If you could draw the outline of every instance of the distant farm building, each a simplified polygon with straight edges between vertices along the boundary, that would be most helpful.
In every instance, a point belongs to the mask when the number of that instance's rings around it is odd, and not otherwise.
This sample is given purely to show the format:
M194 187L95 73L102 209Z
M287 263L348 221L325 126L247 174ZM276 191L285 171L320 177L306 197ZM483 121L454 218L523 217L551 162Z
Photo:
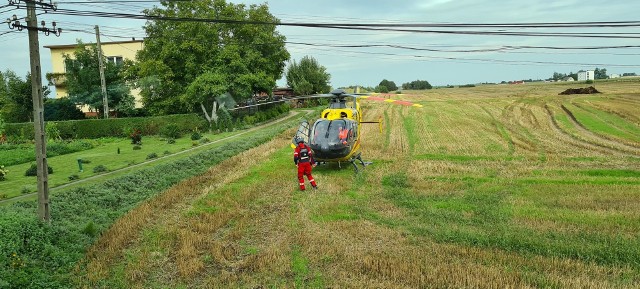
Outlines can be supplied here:
M608 77L612 79L616 78L620 78L622 76L619 74L612 74Z
M272 91L272 95L275 97L273 98L284 97L291 97L295 96L295 94L293 88L289 88L286 87L282 88L274 88Z
M569 76L562 78L561 81L567 82L571 82L576 80L573 77Z
M578 81L584 81L591 80L595 80L595 73L593 70L581 71L583 70L579 71L578 70L577 76L578 74Z

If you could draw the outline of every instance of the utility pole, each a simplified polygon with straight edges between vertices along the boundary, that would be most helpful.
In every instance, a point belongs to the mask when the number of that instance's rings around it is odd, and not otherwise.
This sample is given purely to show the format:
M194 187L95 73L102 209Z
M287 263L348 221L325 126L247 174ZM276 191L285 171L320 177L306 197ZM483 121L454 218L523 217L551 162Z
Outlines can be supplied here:
M38 201L38 215L41 220L46 221L50 221L49 195L48 180L48 168L46 156L46 140L44 120L43 93L42 79L39 48L38 31L42 31L47 35L53 32L55 35L59 36L61 32L61 28L55 29L55 22L53 22L53 30L44 27L46 22L42 21L42 27L37 27L37 16L35 12L35 5L56 9L54 5L32 0L9 0L9 4L19 7L21 1L26 3L27 9L27 26L21 25L14 14L13 18L6 21L11 29L17 28L20 32L24 27L28 30L31 71L32 97L33 102L35 150L36 155L37 175ZM11 23L12 19L14 23Z
M98 57L99 63L99 67L101 82L101 87L103 99L104 118L107 119L109 114L108 103L108 99L107 94L105 77L104 72L104 67L101 46L100 35L99 30L99 26L97 25L95 26L97 45Z

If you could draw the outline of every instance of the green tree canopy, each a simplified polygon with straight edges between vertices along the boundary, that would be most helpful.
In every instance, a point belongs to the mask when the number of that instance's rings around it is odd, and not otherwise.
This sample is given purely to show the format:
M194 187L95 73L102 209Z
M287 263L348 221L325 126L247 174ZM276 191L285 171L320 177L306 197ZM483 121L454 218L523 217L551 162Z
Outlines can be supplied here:
M167 114L191 111L202 106L200 100L213 98L212 90L200 92L194 89L203 86L216 90L211 87L213 78L224 83L225 89L239 102L248 98L259 92L270 92L275 85L275 81L281 77L289 54L285 48L285 37L276 31L276 25L265 24L211 23L200 22L155 20L147 22L145 28L148 37L142 50L138 52L138 63L135 68L145 107L153 114ZM222 0L195 0L191 1L161 1L162 7L145 10L145 14L151 16L208 19L218 19L243 22L280 23L278 19L271 15L266 4L256 5L233 4Z
M0 114L2 114L7 122L31 122L33 118L33 105L31 76L29 72L26 76L24 81L12 71L8 70L4 72L0 72ZM49 88L45 86L43 88L43 97L46 97L50 92Z
M73 56L64 54L64 59L66 70L65 78L68 91L69 99L77 104L87 105L101 114L103 114L103 100L99 67L98 52L96 44L86 45L79 41ZM106 63L104 72L108 98L109 109L114 110L118 113L128 113L134 110L134 99L123 77L123 66L108 62L103 54L103 63Z
M607 79L610 77L607 75L607 71L606 68L601 69L597 68L596 68L594 72L594 79Z
M432 89L432 87L430 83L428 81L424 80L416 80L411 82L402 84L402 88L404 89L419 90Z
M382 87L383 86L387 88L388 89L387 93L389 91L393 91L398 89L397 84L396 86L395 82L387 80L388 79L383 79L379 84L378 86Z
M45 99L44 106L44 121L54 121L73 120L84 119L85 117L84 113L78 109L74 103L70 99L65 97L66 98L50 99Z
M299 63L294 61L288 66L286 74L287 84L289 87L293 88L296 94L305 95L320 93L328 93L332 88L329 86L330 78L330 74L326 72L326 68L319 64L317 60L310 56L304 56Z
M380 93L388 93L390 91L386 86L382 85L378 85L375 89L374 91Z

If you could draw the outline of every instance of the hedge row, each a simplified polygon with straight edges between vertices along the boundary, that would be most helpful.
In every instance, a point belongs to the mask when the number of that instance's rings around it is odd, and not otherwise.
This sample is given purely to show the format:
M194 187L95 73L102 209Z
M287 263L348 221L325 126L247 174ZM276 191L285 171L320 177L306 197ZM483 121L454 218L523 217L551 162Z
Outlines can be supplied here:
M143 135L155 135L159 134L160 129L168 124L176 124L183 133L187 133L192 131L196 128L202 129L209 127L204 118L196 114L183 114L181 115L172 115L153 117L123 118L75 120L67 121L55 121L61 137L66 139L75 138L92 139L104 137L128 137L133 129L140 129ZM14 123L5 125L6 134L8 138L27 140L33 139L34 133L33 123Z
M182 180L206 172L209 167L241 152L269 141L276 135L292 127L295 121L291 120L256 132L224 145L183 159L130 173L99 185L70 189L51 196L52 223L44 224L35 219L37 202L21 202L8 206L0 206L0 282L0 288L70 288L71 275L75 266L91 243L118 218L145 200L154 196Z

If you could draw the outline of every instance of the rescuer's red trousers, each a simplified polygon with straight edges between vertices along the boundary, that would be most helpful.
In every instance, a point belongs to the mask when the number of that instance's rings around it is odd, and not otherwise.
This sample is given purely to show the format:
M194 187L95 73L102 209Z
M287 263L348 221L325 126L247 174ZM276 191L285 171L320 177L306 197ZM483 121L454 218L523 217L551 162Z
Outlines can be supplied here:
M310 162L299 162L297 166L298 168L298 173L299 185L301 190L305 190L305 186L304 175L306 175L309 181L313 187L316 187L316 183L312 175L311 174L312 167Z

